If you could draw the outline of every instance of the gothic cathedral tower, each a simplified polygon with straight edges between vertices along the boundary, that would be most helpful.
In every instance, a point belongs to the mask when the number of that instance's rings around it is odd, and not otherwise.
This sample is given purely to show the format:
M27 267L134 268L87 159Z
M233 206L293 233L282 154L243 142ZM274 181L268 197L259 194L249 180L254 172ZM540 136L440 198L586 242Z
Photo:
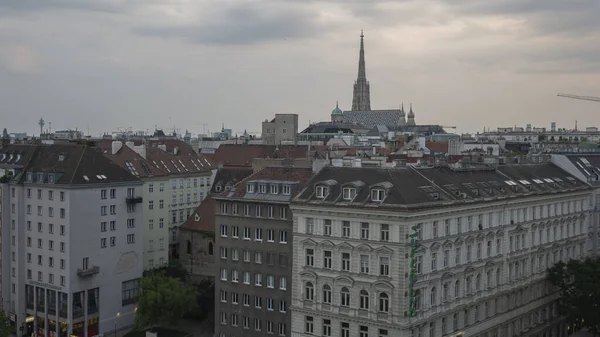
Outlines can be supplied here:
M370 102L370 90L369 83L366 78L365 62L364 53L364 41L363 43L364 35L361 29L360 42L359 64L358 71L358 76L356 81L354 85L352 107L352 111L371 111Z

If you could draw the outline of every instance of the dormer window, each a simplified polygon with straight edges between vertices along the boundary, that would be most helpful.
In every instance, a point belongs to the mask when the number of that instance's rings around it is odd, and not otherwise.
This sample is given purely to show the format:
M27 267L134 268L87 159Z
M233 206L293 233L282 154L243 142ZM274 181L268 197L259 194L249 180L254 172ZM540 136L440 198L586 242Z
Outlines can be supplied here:
M328 186L320 185L316 187L316 197L320 199L322 199L326 198L329 192L329 188Z
M385 197L385 190L383 189L377 188L373 188L371 191L371 197L372 201L380 202L381 200L382 202Z
M271 184L270 187L270 193L273 194L278 194L278 186L274 184Z
M290 195L291 193L291 189L290 185L286 185L282 186L282 193L285 195Z
M266 189L266 184L260 184L259 187L259 193L264 194L266 193L267 187Z
M215 185L215 191L217 192L221 192L222 188L222 187L221 185L217 185L216 187Z
M50 183L54 183L54 174L49 174L48 177L48 182Z
M43 183L43 174L41 173L37 173L37 182L42 183Z
M356 195L356 188L350 187L347 187L343 188L343 199L346 200L353 200Z
M27 180L28 182L32 182L33 178L32 172L27 172Z
M247 184L247 193L254 193L254 186L255 188L254 184Z

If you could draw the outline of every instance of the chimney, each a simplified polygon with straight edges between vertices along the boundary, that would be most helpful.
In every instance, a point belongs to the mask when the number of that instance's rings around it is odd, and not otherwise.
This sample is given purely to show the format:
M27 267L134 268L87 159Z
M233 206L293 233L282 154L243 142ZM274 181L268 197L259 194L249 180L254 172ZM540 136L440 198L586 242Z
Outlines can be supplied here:
M122 143L121 141L113 141L112 144L112 154L116 154L121 148L123 144Z

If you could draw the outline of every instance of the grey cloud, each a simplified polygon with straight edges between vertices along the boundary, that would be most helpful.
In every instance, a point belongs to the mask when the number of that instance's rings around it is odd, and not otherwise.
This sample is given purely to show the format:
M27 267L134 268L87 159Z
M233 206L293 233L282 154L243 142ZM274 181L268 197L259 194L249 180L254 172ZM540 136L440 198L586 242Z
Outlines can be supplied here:
M77 10L92 11L114 13L122 12L125 8L125 2L114 3L114 1L100 0L45 0L41 1L37 0L20 0L16 1L12 0L0 0L0 10L3 10L17 12L33 12L57 10Z
M180 38L188 40L194 43L212 45L246 45L275 40L280 40L313 36L324 26L315 20L316 13L301 7L292 7L288 9L268 10L255 5L240 5L220 12L215 16L200 19L200 23L185 25L150 26L139 26L132 29L135 33L146 36L152 36L168 38Z

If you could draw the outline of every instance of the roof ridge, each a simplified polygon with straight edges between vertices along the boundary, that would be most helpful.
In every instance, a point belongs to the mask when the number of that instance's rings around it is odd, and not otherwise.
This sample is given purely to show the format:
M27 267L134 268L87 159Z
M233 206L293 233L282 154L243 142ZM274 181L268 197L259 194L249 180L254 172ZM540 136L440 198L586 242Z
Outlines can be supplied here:
M73 180L75 176L78 171L78 169L82 161L84 155L87 148L87 145L83 145L83 150L75 168L75 169L73 172L73 174L70 179L69 184L73 184Z

